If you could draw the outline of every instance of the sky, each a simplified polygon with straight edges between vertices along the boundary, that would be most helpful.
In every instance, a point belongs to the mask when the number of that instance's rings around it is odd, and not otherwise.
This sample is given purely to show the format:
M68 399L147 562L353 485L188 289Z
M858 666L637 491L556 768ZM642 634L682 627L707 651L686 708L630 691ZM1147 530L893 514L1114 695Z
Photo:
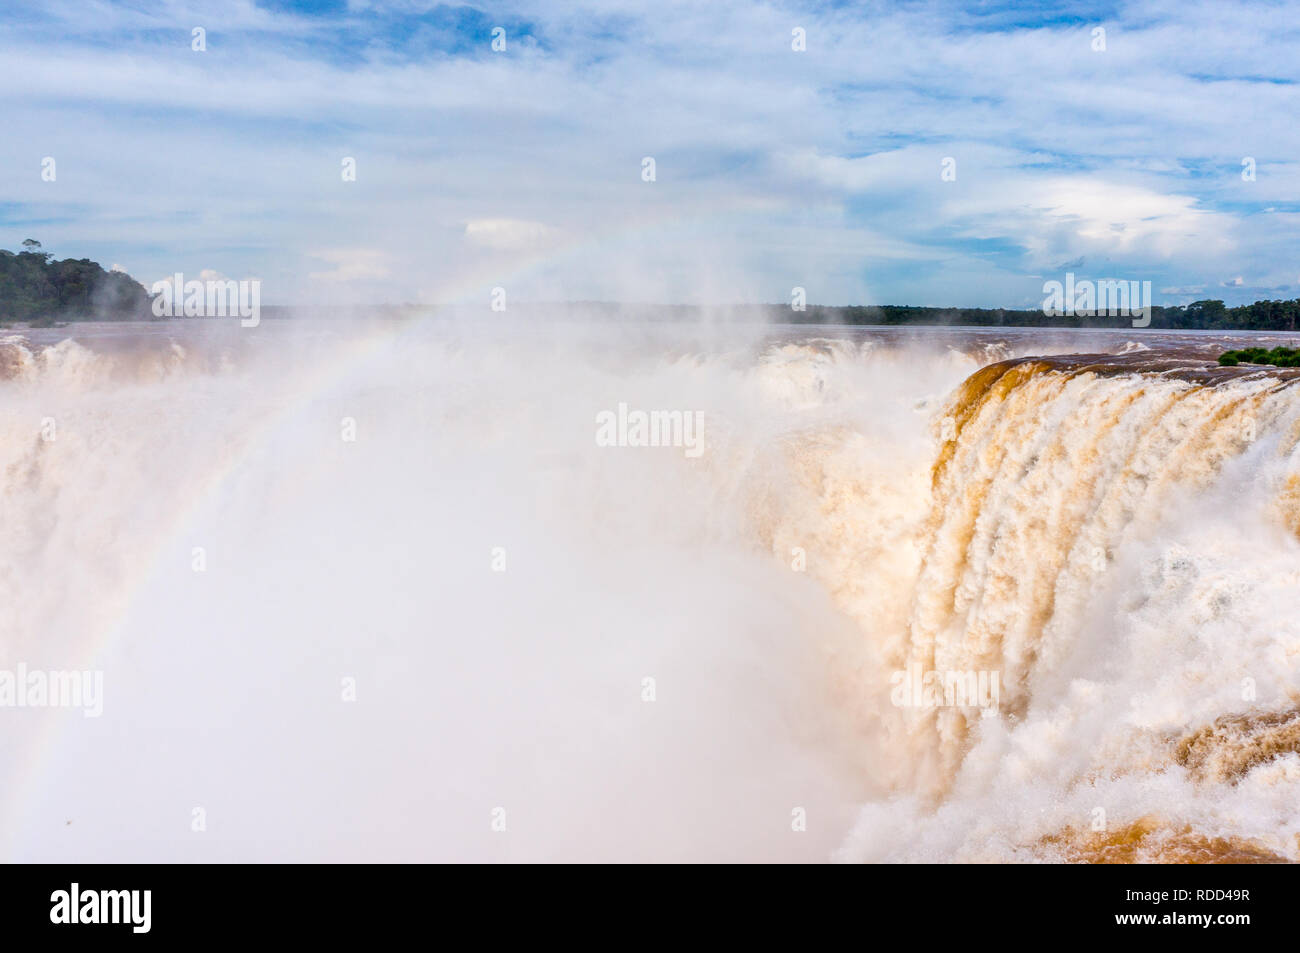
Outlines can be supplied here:
M0 6L0 248L34 237L51 253L121 266L146 285L177 272L261 280L262 303L486 303L496 287L516 301L783 302L802 287L810 303L1039 307L1046 280L1117 278L1152 282L1156 304L1300 297L1300 4L1167 1L1124 3L678 3L673 0L457 4L399 0L41 1Z

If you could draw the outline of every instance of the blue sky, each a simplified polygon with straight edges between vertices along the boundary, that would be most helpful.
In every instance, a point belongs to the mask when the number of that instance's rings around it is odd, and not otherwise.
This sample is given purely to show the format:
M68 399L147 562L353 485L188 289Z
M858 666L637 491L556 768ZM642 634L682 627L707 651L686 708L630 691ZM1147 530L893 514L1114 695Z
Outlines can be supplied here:
M513 300L782 301L799 285L813 302L1037 307L1043 281L1075 276L1152 281L1158 303L1300 297L1300 57L1300 3L831 3L519 2L487 4L313 0L115 2L47 0L0 8L0 248L34 237L56 254L121 265L146 284L177 271L262 279L264 302L485 302L492 287L505 287ZM655 182L642 181L644 157L655 158ZM343 181L343 159L355 159L356 181ZM192 50L193 29L205 30L206 51ZM505 29L506 50L490 47L496 26ZM806 51L792 50L793 30L805 31ZM45 158L55 159L55 181L41 178ZM945 158L955 160L955 180L941 177Z

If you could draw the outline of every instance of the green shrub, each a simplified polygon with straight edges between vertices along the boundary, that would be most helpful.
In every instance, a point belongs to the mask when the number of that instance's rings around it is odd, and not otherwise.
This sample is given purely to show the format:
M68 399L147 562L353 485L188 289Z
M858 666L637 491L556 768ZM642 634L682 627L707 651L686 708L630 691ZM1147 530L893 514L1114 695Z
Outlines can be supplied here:
M1279 346L1270 350L1254 347L1227 351L1219 357L1218 361L1221 366L1237 366L1242 363L1249 364L1269 365L1283 367L1300 367L1300 352L1293 348Z

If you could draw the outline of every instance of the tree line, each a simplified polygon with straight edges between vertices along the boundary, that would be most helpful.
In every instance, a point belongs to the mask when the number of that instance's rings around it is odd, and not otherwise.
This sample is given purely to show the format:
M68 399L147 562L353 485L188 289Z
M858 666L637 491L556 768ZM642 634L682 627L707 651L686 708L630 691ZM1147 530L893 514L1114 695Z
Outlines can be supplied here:
M1130 318L1099 315L1091 317L1071 316L1048 316L1040 309L947 308L887 305L830 307L809 305L804 312L794 312L787 306L771 306L770 312L784 322L867 325L946 325L992 327L1072 327L1125 328L1130 326ZM1265 300L1228 308L1223 300L1203 300L1180 306L1152 306L1150 329L1207 330L1258 330L1297 331L1300 318L1300 299L1286 300Z
M152 318L150 293L123 271L108 271L89 259L55 260L35 239L26 239L17 253L0 248L0 322L24 321L37 324L79 320L139 320ZM1130 319L1119 317L1048 316L1040 309L947 308L891 305L867 306L832 306L808 305L805 311L792 311L789 306L770 305L761 309L775 322L863 325L944 325L997 327L1127 327ZM1206 299L1182 306L1152 306L1151 329L1263 330L1296 331L1300 312L1300 300L1265 300L1228 308L1224 301ZM697 309L678 307L654 310L686 318ZM622 306L607 304L594 309L622 311Z
M85 259L54 260L35 239L26 239L18 253L0 248L0 321L19 321L42 324L74 320L137 320L151 317L149 292L123 271L105 271L98 263Z

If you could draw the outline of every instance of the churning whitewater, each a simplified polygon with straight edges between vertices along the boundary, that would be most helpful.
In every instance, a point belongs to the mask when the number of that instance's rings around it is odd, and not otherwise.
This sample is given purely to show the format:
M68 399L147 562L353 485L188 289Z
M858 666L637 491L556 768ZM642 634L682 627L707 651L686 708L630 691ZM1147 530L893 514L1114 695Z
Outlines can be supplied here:
M1069 861L1300 860L1299 624L1292 609L1300 577L1300 398L1296 371L1214 365L1228 336L1140 333L972 331L515 323L486 326L437 318L406 322L267 322L253 331L198 322L19 333L0 339L0 669L100 673L99 717L49 704L7 711L0 740L0 857L14 861L309 860L614 860ZM691 424L690 442L630 438L638 414Z

